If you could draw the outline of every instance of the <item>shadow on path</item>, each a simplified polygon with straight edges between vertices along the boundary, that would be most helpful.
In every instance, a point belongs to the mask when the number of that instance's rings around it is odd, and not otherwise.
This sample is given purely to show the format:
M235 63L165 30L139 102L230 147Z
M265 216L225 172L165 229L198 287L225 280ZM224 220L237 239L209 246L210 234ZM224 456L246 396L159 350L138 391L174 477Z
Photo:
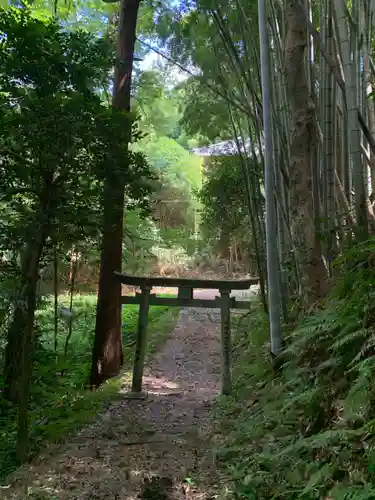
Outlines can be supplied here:
M213 431L209 413L210 407L220 391L219 313L202 309L181 309L179 322L164 347L145 370L144 387L149 396L144 400L123 399L112 406L99 416L94 424L85 428L63 445L53 448L17 474L16 480L8 490L0 493L0 498L25 498L25 492L21 490L21 483L38 492L33 498L96 500L131 500L139 498L146 500L213 499L211 486L214 482L215 470L212 438ZM195 486L187 479L199 477L199 485ZM124 386L123 391L129 390Z

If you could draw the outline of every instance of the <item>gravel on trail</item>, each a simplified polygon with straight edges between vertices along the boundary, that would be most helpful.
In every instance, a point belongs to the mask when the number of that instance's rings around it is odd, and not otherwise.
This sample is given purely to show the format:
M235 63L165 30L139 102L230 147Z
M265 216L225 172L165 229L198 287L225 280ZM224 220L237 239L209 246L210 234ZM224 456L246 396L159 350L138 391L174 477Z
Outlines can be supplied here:
M129 387L123 387L124 398L110 406L97 419L94 423L68 439L64 445L52 447L15 475L14 482L7 489L0 490L0 499L25 499L25 484L31 490L39 493L31 498L98 500L209 500L222 497L214 495L218 479L214 455L214 431L209 409L220 391L220 312L216 310L185 308L180 311L179 321L166 344L145 369L144 390L148 393L145 399L126 399L125 394Z

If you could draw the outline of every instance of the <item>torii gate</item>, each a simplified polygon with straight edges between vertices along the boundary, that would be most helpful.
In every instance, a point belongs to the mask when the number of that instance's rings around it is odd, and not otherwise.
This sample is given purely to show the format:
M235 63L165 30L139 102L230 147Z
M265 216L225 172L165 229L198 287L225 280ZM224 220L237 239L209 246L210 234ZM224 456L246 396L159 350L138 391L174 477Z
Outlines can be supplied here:
M230 395L232 390L231 371L231 344L230 309L248 309L251 303L247 301L238 301L230 296L231 290L246 290L259 283L259 278L252 278L240 280L205 280L180 278L146 277L133 276L121 273L115 272L122 284L139 287L142 291L134 296L122 296L121 304L139 304L138 330L137 334L132 383L132 392L135 396L142 394L142 385L147 338L147 328L149 307L153 305L159 305L183 307L218 308L221 312L221 361L222 383L222 395ZM178 287L178 294L177 298L169 297L159 297L151 293L152 287ZM194 289L219 289L220 296L213 299L199 299L193 297Z

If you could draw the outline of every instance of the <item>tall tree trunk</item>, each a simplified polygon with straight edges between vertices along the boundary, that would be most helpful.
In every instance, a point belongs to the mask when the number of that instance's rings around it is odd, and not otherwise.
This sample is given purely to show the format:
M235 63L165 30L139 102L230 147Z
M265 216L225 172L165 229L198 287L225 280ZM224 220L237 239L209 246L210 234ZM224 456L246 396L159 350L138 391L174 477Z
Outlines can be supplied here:
M38 278L39 263L43 245L43 242L31 242L21 257L21 290L15 308L13 316L13 320L9 328L7 336L7 343L5 351L4 376L5 385L4 394L5 398L17 405L20 401L20 395L22 388L23 356L24 347L28 349L32 331L36 306L33 299L31 303L29 298L36 296L36 290ZM32 310L30 311L30 303L34 304Z
M322 258L320 244L315 231L312 186L311 157L316 143L316 136L314 128L314 120L315 106L311 98L305 71L305 55L307 44L307 34L305 25L294 0L289 0L286 7L287 31L285 42L285 65L292 123L291 140L290 187L291 229L294 245L298 254L297 258L300 269L305 303L308 304L323 296L326 290L327 280L327 271Z
M219 255L221 259L228 260L230 257L230 240L229 233L225 230L221 230L218 245Z
M20 299L19 302L16 306L13 315L13 319L8 331L5 352L4 373L3 371L5 385L4 390L4 397L17 405L19 398L19 390L21 366L22 362L21 360L22 356L20 348L20 345L22 341L22 336L25 330L26 320L26 309Z
M259 0L258 4L261 74L263 114L265 155L264 154L266 215L266 237L267 271L268 307L269 312L270 328L271 353L276 357L280 356L282 347L282 334L280 312L280 288L279 275L280 271L278 259L277 230L277 222L275 202L274 154L272 133L271 102L270 62L269 47L269 39L267 29L267 16L265 6L265 0Z
M34 349L34 324L36 305L37 286L39 277L39 266L45 240L42 226L40 231L36 231L37 237L34 241L30 241L21 256L21 288L12 323L9 327L4 370L5 388L5 397L18 405L18 420L16 453L19 463L24 463L28 457L28 409L30 381L32 372L32 364Z
M75 286L78 269L79 255L78 251L74 250L71 255L71 264L70 289L69 291L70 295L70 299L69 310L70 312L68 328L68 332L65 343L64 349L64 353L65 359L68 352L69 342L71 338L72 334L73 318L73 301L75 290Z
M58 258L57 247L56 244L54 248L53 259L53 266L54 274L53 278L54 300L54 351L57 356L58 338L58 294L59 290L58 269Z
M122 262L123 217L124 213L124 193L125 185L121 173L109 172L105 183L104 198L103 235L102 243L96 324L91 366L90 385L96 386L118 373L123 363L123 356L121 326L121 285L119 281L114 275L114 271L120 271ZM120 15L116 54L116 61L113 98L112 104L114 108L126 111L130 111L130 95L137 21L140 0L121 0L120 7Z
M18 392L18 418L16 455L20 464L25 463L28 458L28 444L29 440L28 431L28 414L30 383L32 372L32 363L34 351L34 325L36 305L37 286L39 277L39 268L44 242L44 237L36 245L32 245L27 256L27 266L24 291L25 293L25 306L23 311L24 317L23 321L24 329L22 333L22 338L21 345L18 347L21 353L21 362Z

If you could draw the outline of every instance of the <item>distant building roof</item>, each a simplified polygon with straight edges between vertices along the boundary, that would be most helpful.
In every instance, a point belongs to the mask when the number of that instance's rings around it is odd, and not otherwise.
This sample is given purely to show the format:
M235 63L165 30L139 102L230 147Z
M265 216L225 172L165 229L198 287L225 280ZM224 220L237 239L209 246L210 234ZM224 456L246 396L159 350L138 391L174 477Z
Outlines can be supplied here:
M223 141L213 144L199 148L195 148L191 150L192 153L199 156L225 156L236 155L244 152L249 153L251 144L250 139L240 140L239 149L235 139ZM256 146L254 151L258 152L258 148Z
M200 148L196 148L192 149L192 153L201 156L223 156L236 155L240 152L249 151L250 143L249 139L245 140L244 143L240 144L240 148L238 148L236 140L232 139L230 140L222 141L215 144L204 146Z

